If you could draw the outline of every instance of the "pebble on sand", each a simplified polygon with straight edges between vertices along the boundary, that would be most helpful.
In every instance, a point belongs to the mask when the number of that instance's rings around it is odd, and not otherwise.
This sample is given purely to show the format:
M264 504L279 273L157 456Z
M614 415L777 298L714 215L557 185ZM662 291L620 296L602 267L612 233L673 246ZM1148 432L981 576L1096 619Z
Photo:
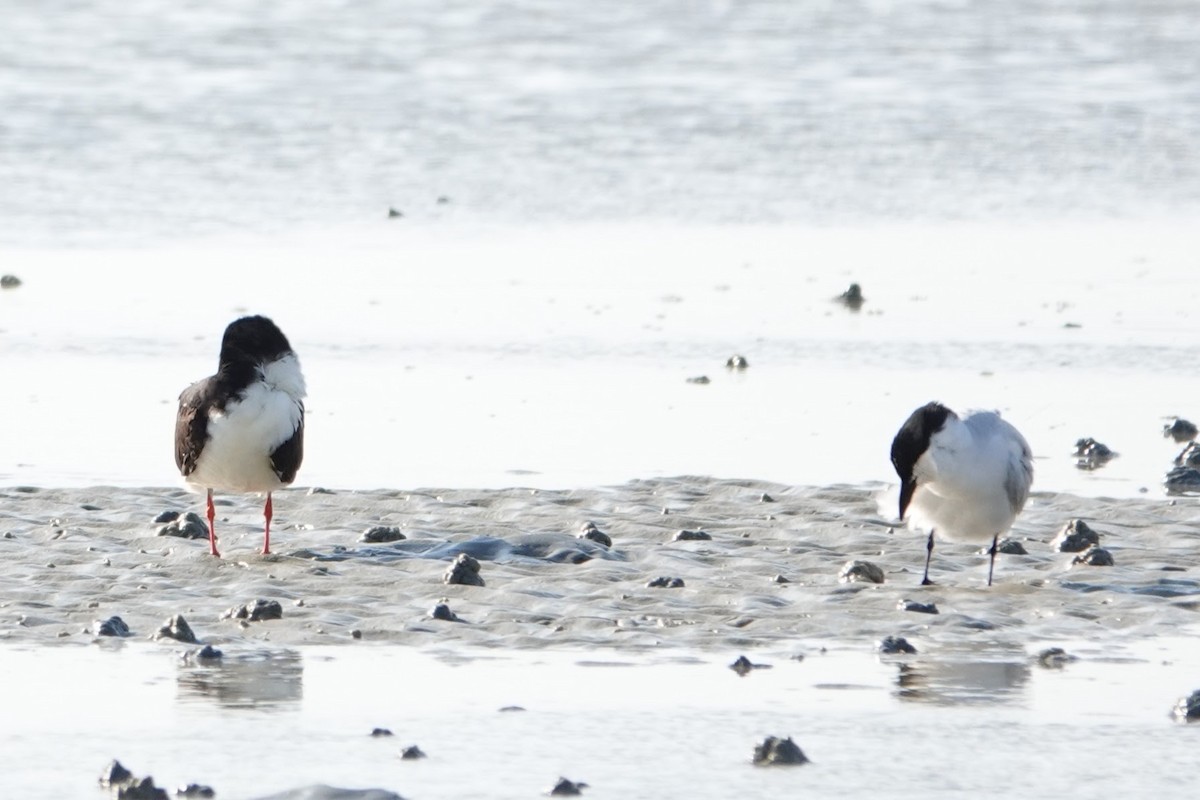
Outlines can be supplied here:
M1168 494L1179 494L1200 493L1200 469L1192 467L1179 466L1170 470L1164 478L1164 486Z
M97 636L124 637L131 635L130 629L120 616L113 616L105 620L96 620L93 624L93 631Z
M193 511L182 514L175 512L164 512L155 518L155 523L172 514L175 514L157 529L156 535L192 539L206 539L210 536L206 521Z
M586 539L596 542L606 547L612 547L612 540L610 536L599 529L594 522L588 521L581 526L580 532L577 538Z
M448 603L443 601L436 604L430 612L430 618L444 621L455 622L461 622L463 621L456 613L452 611Z
M403 540L407 538L400 528L393 526L372 526L365 531L358 541L366 543L385 543Z
M860 310L865 301L860 284L856 283L851 283L847 290L834 299L854 312Z
M997 553L1008 555L1028 555L1027 550L1021 542L1015 539L1010 538L1006 538L997 543ZM990 544L980 549L978 553L982 555L986 555L990 554Z
M125 783L133 779L133 774L118 761L114 759L106 767L99 777L99 781L100 785L107 788Z
M744 676L753 670L760 669L770 669L772 665L764 664L760 664L752 663L745 655L740 655L729 667L740 676Z
M210 645L205 645L197 650L190 650L183 654L182 660L186 662L216 662L223 658L224 655L222 651Z
M400 758L403 760L419 760L427 757L425 753L415 744L403 748L400 752Z
M449 566L443 577L443 583L450 585L463 585L484 587L485 583L480 573L480 565L477 559L465 553L460 553Z
M228 609L221 615L221 619L240 619L252 622L279 619L283 617L281 604L275 600L259 598L252 603L245 604Z
M660 576L650 580L646 585L649 588L683 588L685 585L684 579L677 577Z
M912 645L903 637L893 636L889 636L880 641L877 646L878 652L885 655L912 654L917 654L916 648Z
M866 582L881 584L885 582L885 576L882 568L873 563L860 560L852 560L844 565L838 575L838 580L843 583L860 582Z
M198 640L190 626L182 615L176 614L167 619L164 623L156 632L152 638L156 640L171 639L190 644L199 644Z
M1115 563L1112 554L1107 550L1096 545L1082 552L1075 555L1071 562L1071 566L1081 565L1086 566L1114 566Z
M1196 690L1186 697L1180 698L1172 709L1172 715L1177 721L1189 723L1200 721L1200 690Z
M1193 441L1188 443L1182 451L1175 457L1174 464L1179 467L1185 467L1200 468L1200 443Z
M1181 443L1194 440L1200 431L1194 423L1182 418L1175 418L1172 422L1164 425L1163 432L1164 438L1171 438L1177 443Z
M687 383L699 385L707 385L711 383L711 380L705 375L700 375L698 376L690 377L686 379Z
M156 786L152 777L148 776L140 779L136 779L120 787L116 794L117 800L168 800L169 795L165 790Z
M712 536L704 530L680 530L673 536L672 541L712 541Z
M1104 466L1112 459L1120 455L1106 445L1090 437L1076 440L1075 454L1078 458L1076 464L1077 468L1084 470L1094 470Z
M902 599L897 602L897 610L919 613L936 614L940 613L935 603L923 603L916 601L906 599Z
M6 274L0 277L0 288L5 289L14 289L19 287L22 283L20 278L12 274Z
M212 798L216 796L216 792L209 786L198 784L187 784L176 789L175 796L181 798Z
M1099 545L1100 537L1084 520L1075 518L1068 521L1050 543L1051 547L1058 552L1065 552L1076 553L1085 551L1090 547Z
M1063 648L1057 647L1050 647L1039 652L1036 658L1036 662L1041 666L1048 669L1061 669L1068 663L1075 660L1075 657L1067 653Z
M546 794L550 796L578 796L582 794L582 790L588 787L587 782L579 782L570 780L564 777L559 777L554 786L547 790Z
M368 734L372 737L389 737L393 736L393 732L389 729L385 728L376 727Z
M738 355L734 355L728 358L725 365L727 369L736 370L746 370L749 366L749 362L744 356Z
M754 747L752 764L763 766L786 765L800 765L810 762L800 747L795 744L791 737L781 738L770 736Z

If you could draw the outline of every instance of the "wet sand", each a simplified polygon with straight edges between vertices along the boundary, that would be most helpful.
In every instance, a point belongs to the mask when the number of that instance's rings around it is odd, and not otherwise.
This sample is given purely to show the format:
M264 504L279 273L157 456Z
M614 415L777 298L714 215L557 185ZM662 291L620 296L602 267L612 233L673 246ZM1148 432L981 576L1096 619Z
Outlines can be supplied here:
M87 642L96 639L94 622L118 615L130 626L130 640L150 638L171 615L183 614L201 643L223 646L285 646L375 643L527 650L540 648L784 653L814 646L869 648L886 636L904 636L918 648L979 646L1000 642L1032 649L1061 640L1121 641L1181 632L1200 610L1200 516L1192 500L1084 498L1036 492L1012 533L1028 554L999 556L994 587L985 587L987 557L968 545L940 543L934 552L932 588L918 586L925 552L923 534L893 527L885 487L800 488L750 480L679 477L563 492L537 489L277 492L272 556L261 556L261 502L253 497L219 497L218 525L224 559L209 557L206 541L157 536L154 517L164 510L200 511L200 499L181 490L160 488L0 489L0 642ZM1074 554L1055 551L1050 541L1071 518L1081 518L1097 531L1115 566L1072 565ZM459 552L476 557L485 586L445 585L442 578ZM279 601L283 618L252 622L224 616L231 608L260 599ZM876 563L886 576L883 584L840 582L837 575L853 559ZM359 540L373 526L397 526L407 539L370 545ZM578 537L589 521L612 539L612 547ZM905 600L936 604L937 614L901 610ZM680 530L704 531L711 539L674 541ZM441 602L457 620L431 616ZM647 585L661 576L668 587Z

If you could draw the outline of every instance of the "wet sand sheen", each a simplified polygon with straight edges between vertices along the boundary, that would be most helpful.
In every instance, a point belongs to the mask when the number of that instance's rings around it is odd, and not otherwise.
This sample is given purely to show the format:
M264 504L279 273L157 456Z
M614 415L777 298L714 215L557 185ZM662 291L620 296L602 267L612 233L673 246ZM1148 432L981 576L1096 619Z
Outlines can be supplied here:
M7 776L24 798L83 796L112 757L163 785L199 780L227 798L300 797L314 784L386 788L407 797L535 797L562 775L591 784L585 797L770 796L797 790L901 797L1174 792L1192 740L1167 716L1172 703L1189 692L1200 654L1187 638L1200 607L1200 520L1191 501L1096 499L1036 492L1012 533L1028 554L999 556L995 586L986 588L986 556L969 547L944 544L935 552L932 587L919 587L925 537L890 525L883 486L792 487L759 481L681 477L578 490L284 491L277 498L277 555L260 556L259 502L253 497L223 498L218 510L224 559L208 556L206 540L156 536L155 515L198 508L197 496L165 488L0 489L0 656L13 683L26 688L6 710L16 735L4 741L18 768ZM1051 542L1071 519L1084 519L1113 557L1114 566L1076 565ZM812 764L764 769L750 765L752 748L767 736L794 737ZM452 559L475 558L484 585L444 584ZM174 614L186 617L199 642L150 637ZM870 562L883 571L883 584L838 581L850 562ZM1062 728L1081 731L1098 751L1127 753L1127 760L1078 760L1078 740ZM118 616L132 629L128 637L97 636L96 622ZM917 653L880 654L878 641L903 636ZM1039 664L1038 652L1055 645L1078 660ZM897 757L885 785L864 766ZM396 728L395 741L383 744L366 735L379 724ZM430 758L404 763L397 753L413 744ZM216 661L197 657L201 644L224 652ZM749 665L742 676L729 668L740 654Z
M1057 639L1150 637L1193 625L1200 602L1200 517L1188 500L1110 500L1035 493L1012 533L1028 554L999 556L994 587L986 589L986 556L967 546L944 543L934 552L933 587L919 587L925 537L899 528L880 512L880 488L866 487L797 488L749 480L679 477L582 490L441 490L280 493L276 503L279 554L263 558L255 552L260 514L254 497L228 499L217 509L224 559L211 558L203 541L157 536L153 518L163 510L195 510L196 497L175 489L0 489L5 615L0 642L91 641L96 621L119 615L137 638L149 637L172 615L183 614L203 644L291 646L363 641L416 645L452 643L509 650L596 647L636 651L667 647L714 653L742 649L785 652L801 641L865 647L889 635L903 635L919 647L1051 642ZM1115 566L1072 565L1074 554L1057 551L1050 541L1073 518L1083 519L1097 531ZM478 561L484 586L443 584L451 560L463 552ZM282 619L251 621L223 614L260 598L281 603ZM856 559L880 566L886 582L839 582L839 571ZM362 543L363 531L378 526L399 528L404 541ZM612 547L579 536L588 521L611 539ZM936 605L937 615L903 610L904 601ZM701 535L676 540L685 529Z

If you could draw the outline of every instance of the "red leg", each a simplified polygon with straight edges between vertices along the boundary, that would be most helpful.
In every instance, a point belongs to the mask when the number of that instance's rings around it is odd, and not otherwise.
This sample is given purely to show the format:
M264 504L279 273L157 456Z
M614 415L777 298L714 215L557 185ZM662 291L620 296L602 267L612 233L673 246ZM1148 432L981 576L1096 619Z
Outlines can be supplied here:
M264 530L264 542L262 554L266 555L270 554L269 546L270 532L270 525L273 515L273 510L271 497L271 493L268 491L266 502L264 508L265 525Z
M207 490L207 517L209 525L210 537L210 552L212 556L221 557L216 545L215 522L215 510L213 502L213 492L211 488Z

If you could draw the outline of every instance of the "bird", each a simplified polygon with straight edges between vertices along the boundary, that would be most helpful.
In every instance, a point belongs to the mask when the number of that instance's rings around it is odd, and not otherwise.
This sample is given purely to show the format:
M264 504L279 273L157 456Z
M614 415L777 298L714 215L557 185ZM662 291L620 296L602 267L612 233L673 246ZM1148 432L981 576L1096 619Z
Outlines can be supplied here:
M969 411L960 416L940 402L930 402L912 412L893 439L890 458L900 480L899 519L929 530L923 585L930 585L929 572L935 533L946 540L985 543L990 541L988 583L991 587L999 536L1009 530L1028 499L1033 478L1032 450L1023 435L995 411Z
M270 526L273 514L272 492L294 482L303 458L305 382L297 356L282 331L269 317L254 315L236 319L224 330L216 373L189 385L180 395L175 431L175 462L188 487L207 492L207 515L211 556L218 557L213 490L265 494L263 554L270 555Z

